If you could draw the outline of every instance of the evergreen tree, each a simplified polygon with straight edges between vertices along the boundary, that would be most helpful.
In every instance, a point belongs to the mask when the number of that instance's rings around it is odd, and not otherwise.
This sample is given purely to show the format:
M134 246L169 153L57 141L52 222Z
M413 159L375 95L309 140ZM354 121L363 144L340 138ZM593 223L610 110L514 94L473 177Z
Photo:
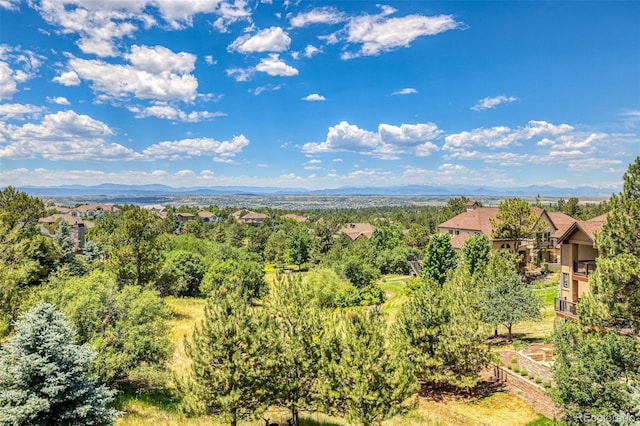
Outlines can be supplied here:
M48 304L42 304L33 308L21 316L16 324L16 332L0 349L0 425L110 425L115 423L116 411L106 406L113 400L114 392L103 386L96 386L96 381L89 376L89 367L95 355L86 347L75 344L74 333L63 315L55 310L53 306Z
M554 364L554 377L556 385L552 392L552 398L563 409L565 416L564 420L571 425L588 423L588 416L606 416L614 420L616 415L634 413L636 406L631 396L634 386L640 378L640 345L637 339L621 335L613 331L604 332L591 330L573 322L566 322L555 332L553 341L556 347L556 356Z
M489 331L482 320L480 312L477 308L478 298L465 284L472 280L465 268L458 268L453 276L441 287L434 281L426 281L412 293L409 301L404 304L393 327L398 346L398 351L405 352L414 366L417 376L421 381L429 383L447 382L460 387L472 387L479 381L478 373L490 362L490 352L484 341Z
M73 259L73 255L75 243L72 234L70 227L65 220L61 220L53 238L55 244L62 250L63 254L63 261L67 263Z
M386 324L377 310L351 310L339 312L327 325L327 334L322 341L322 372L318 387L322 403L330 412L345 417L350 422L357 422L368 426L405 411L411 407L404 403L411 395L418 391L419 387L410 365L402 353L395 353L386 341Z
M636 334L640 333L640 168L640 157L637 157L624 176L623 192L618 195L612 195L610 205L611 209L603 225L601 232L596 234L596 244L601 253L597 261L597 269L589 278L592 296L585 298L587 303L581 304L579 314L584 321L596 323L599 316L601 325L620 327L631 327Z
M508 339L512 340L512 325L527 320L541 320L541 300L533 294L531 287L522 282L511 258L496 251L491 257L484 278L483 289L484 297L480 305L484 320L493 326L497 337L497 328L501 323L508 329Z
M167 255L163 266L160 272L160 278L158 282L158 288L163 295L172 295L182 297L192 297L200 295L200 284L206 272L206 265L204 259L201 255L183 250L173 250Z
M442 286L446 280L448 271L455 269L457 262L457 255L450 242L450 235L445 233L438 233L431 236L426 248L422 266L421 277L425 280L433 280Z
M264 407L264 388L269 383L264 383L261 369L263 353L263 343L260 338L262 331L253 308L249 306L240 287L227 291L213 291L207 300L204 321L195 329L191 342L185 341L186 352L192 361L188 380L184 387L186 400L185 409L192 413L216 415L229 422L231 426L235 426L240 419L252 419L260 409Z
M299 412L315 409L318 402L316 387L319 375L320 343L323 330L322 312L312 302L312 294L299 277L286 277L273 285L264 302L265 314L263 326L269 339L266 343L268 355L264 357L268 398L271 404L289 409L295 426L299 426Z
M523 240L542 231L545 223L539 220L539 217L532 208L526 201L516 197L517 198L509 198L500 202L496 219L489 219L493 229L493 238L513 241L514 247L514 251L517 255L520 246Z

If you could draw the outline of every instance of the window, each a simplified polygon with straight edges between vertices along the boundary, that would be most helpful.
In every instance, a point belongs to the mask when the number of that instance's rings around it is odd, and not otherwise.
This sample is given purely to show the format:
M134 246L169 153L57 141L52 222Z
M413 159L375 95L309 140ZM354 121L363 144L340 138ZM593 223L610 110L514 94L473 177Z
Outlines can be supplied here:
M567 273L562 273L562 285L563 289L569 289L569 274Z

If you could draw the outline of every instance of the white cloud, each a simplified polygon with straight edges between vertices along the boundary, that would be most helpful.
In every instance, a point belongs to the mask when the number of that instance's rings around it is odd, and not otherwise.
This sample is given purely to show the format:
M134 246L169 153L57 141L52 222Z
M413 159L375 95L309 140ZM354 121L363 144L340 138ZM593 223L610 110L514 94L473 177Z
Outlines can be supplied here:
M242 53L267 52L280 52L288 50L292 39L279 27L270 27L270 28L263 30L252 36L248 35L241 36L228 46L228 51L236 51Z
M105 139L115 134L105 123L85 115L80 115L71 110L46 115L39 124L28 123L21 126L8 126L1 129L8 143L0 147L0 158L19 159L41 157L50 160L65 160L70 161L81 160L114 161L144 160L145 157L122 145L115 143L109 143Z
M47 102L52 103L54 103L60 105L70 105L70 103L67 98L60 96L58 97L46 97Z
M368 56L375 55L401 47L407 47L418 37L434 35L461 27L461 23L456 21L452 15L425 16L421 15L412 15L396 18L386 18L395 11L391 8L383 6L383 12L377 15L364 15L350 19L346 29L346 42L350 44L361 45L359 50L354 52L345 51L342 56L343 60L361 56Z
M135 69L145 71L154 74L159 74L166 72L180 74L188 74L194 70L195 66L196 56L192 54L184 52L175 53L166 47L157 45L153 47L132 45L129 53L123 55L131 64Z
M13 119L22 120L26 117L38 117L40 113L44 111L44 108L34 105L12 103L14 104L0 103L0 116L4 119Z
M80 85L81 81L76 72L72 71L67 71L58 76L55 77L51 80L65 86L75 86Z
M520 144L524 141L540 136L550 136L564 134L572 131L573 127L566 124L555 125L544 121L540 121L530 120L526 126L516 128L512 128L504 126L498 126L490 128L478 128L471 131L465 131L455 134L446 135L443 149L452 150L462 149L475 146L481 146L494 149L499 148L504 148L516 144Z
M21 1L22 0L0 0L0 8L3 8L9 10L19 10L19 5Z
M305 48L304 52L304 56L307 58L310 58L321 52L321 49L318 48L312 45L307 45Z
M326 99L325 97L316 93L314 93L302 98L302 100L309 101L325 101Z
M402 95L415 94L419 92L414 88L405 88L392 92L392 95Z
M333 24L345 21L346 19L344 14L330 7L324 7L320 8L316 8L308 12L303 13L290 17L290 25L295 28L300 27L304 27L313 24Z
M478 111L495 108L497 106L504 103L509 103L514 102L519 99L515 98L517 97L500 95L495 97L487 97L480 100L475 105L471 107L471 110Z
M17 85L13 71L9 65L4 62L0 62L0 99L12 99L13 95L17 92Z
M302 152L310 154L316 153L350 151L373 156L383 159L398 159L400 154L414 154L420 156L426 156L439 148L430 141L439 136L442 132L434 123L404 124L397 126L386 124L380 124L377 133L361 129L344 121L337 125L330 127L325 141L320 143L308 143L302 146Z
M213 65L217 63L217 61L214 61L213 56L211 55L206 55L205 58L206 63L209 65Z
M184 122L197 122L227 115L221 112L193 111L188 113L182 110L166 104L157 104L152 106L143 108L129 107L129 110L135 113L136 118L154 117L171 120L178 120Z
M232 68L225 70L228 76L233 78L237 81L241 82L245 81L249 81L253 75L255 71L253 68Z
M28 50L23 50L19 47L11 46L4 44L0 44L0 100L5 99L12 99L13 95L18 92L18 85L26 82L34 77L41 64L41 57Z
M281 89L285 86L281 84L276 85L268 84L269 85L256 87L253 91L253 94L257 96L266 91L276 91Z
M132 65L110 64L100 60L88 60L72 57L69 61L70 72L75 73L75 77L90 81L94 92L108 99L120 99L132 96L139 99L149 99L165 101L192 101L196 98L198 83L194 75L190 74L194 67L195 56L184 52L175 53L161 46L150 48L133 45L130 53L125 56ZM74 76L68 72L59 77L59 82L73 84Z
M169 158L178 159L200 156L210 156L227 159L236 155L241 152L243 148L249 145L249 140L243 135L235 136L229 141L219 141L209 138L185 139L177 141L165 141L150 146L143 151L144 154L154 158L165 159Z
M298 75L298 70L288 65L280 59L278 54L270 54L268 58L263 58L260 62L256 67L256 70L262 72L266 73L272 76L293 76Z

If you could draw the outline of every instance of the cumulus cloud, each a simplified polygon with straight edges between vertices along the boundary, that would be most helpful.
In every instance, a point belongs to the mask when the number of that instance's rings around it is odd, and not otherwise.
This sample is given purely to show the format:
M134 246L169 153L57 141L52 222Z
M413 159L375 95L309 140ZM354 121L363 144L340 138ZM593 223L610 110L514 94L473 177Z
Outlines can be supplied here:
M0 8L3 8L9 10L17 10L19 9L19 5L21 0L0 0Z
M512 128L505 126L498 126L490 128L480 128L469 131L464 131L459 133L447 135L445 139L444 149L449 150L453 150L467 148L475 146L481 146L494 149L499 148L504 148L514 144L518 144L536 137L543 136L553 136L571 132L574 128L566 124L555 125L544 121L531 120L523 127Z
M129 61L131 65L112 64L99 60L88 60L71 57L68 64L69 70L53 80L65 85L73 85L78 84L80 79L90 81L93 91L101 97L108 99L120 99L132 96L139 99L148 99L166 101L192 101L196 98L198 83L194 75L190 74L194 67L196 56L183 52L175 53L162 46L149 47L133 45L129 53L124 56Z
M346 20L346 16L342 13L331 7L323 7L319 8L315 8L308 12L301 13L290 17L290 25L295 28L303 27L314 24L333 24L342 22Z
M67 98L60 96L58 97L46 97L47 102L52 103L54 103L60 105L70 105L70 103Z
M22 120L28 117L38 117L40 113L44 111L44 108L35 105L12 103L14 104L2 103L0 106L0 115L3 119L7 119Z
M144 154L154 158L163 159L178 159L205 156L212 156L215 158L229 159L241 152L243 148L249 145L249 140L243 135L235 136L229 141L218 141L214 139L208 138L185 139L177 141L165 141L150 146L143 151Z
M314 93L302 98L302 100L307 101L325 101L326 99L325 97L316 93Z
M5 99L12 99L14 94L18 92L18 85L23 83L34 77L42 62L41 57L28 50L23 50L19 47L9 46L5 44L0 44L0 100Z
M392 8L383 6L380 15L365 15L351 18L345 30L346 36L336 34L337 39L344 38L347 43L353 45L361 45L358 51L345 51L342 55L343 60L361 56L372 56L401 47L407 47L419 37L435 35L450 30L461 28L463 24L456 21L452 15L438 15L434 16L412 15L390 19L388 16L396 11Z
M270 54L268 58L263 58L260 62L256 67L256 70L262 72L266 73L272 76L293 76L298 75L298 70L292 66L288 65L280 59L278 54Z
M415 94L419 92L414 88L405 88L392 92L392 95L402 95Z
M226 70L226 74L230 77L234 78L235 80L240 82L249 81L253 75L255 71L253 68L239 68L231 68Z
M284 32L282 28L274 26L261 31L254 35L245 35L238 38L228 46L228 51L236 51L242 53L267 52L282 52L288 50L292 39Z
M21 126L7 126L1 130L6 139L7 143L0 147L0 158L19 159L41 157L50 160L69 160L124 161L145 159L144 156L120 144L107 142L106 138L113 136L115 132L104 123L89 116L78 114L71 110L46 115L40 123L28 123Z
M138 0L116 1L70 0L41 0L28 3L36 9L47 22L59 28L62 34L77 34L79 38L76 43L84 53L105 57L118 55L118 41L126 37L131 37L141 27L146 28L161 25L148 11L149 7L156 8L164 21L173 29L180 29L192 25L194 15L201 13L212 14L217 17L214 23L214 27L224 32L229 24L242 20L250 21L251 13L246 0L225 1L221 0Z
M478 111L488 109L492 109L501 104L515 102L518 98L511 96L507 96L502 95L494 97L487 97L480 100L473 106L472 105L471 110Z
M383 159L398 159L400 154L412 154L422 156L428 156L431 152L439 150L437 146L431 141L439 136L442 132L434 123L406 124L395 126L383 123L379 125L377 132L368 131L344 121L335 126L330 127L325 141L320 143L308 143L302 146L302 152L311 154L317 153L349 151L373 156Z

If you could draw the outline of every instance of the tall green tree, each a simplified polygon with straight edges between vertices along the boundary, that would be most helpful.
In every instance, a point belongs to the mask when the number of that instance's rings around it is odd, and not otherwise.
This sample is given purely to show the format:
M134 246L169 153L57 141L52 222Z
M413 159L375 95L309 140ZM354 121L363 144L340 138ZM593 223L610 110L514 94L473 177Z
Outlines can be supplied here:
M41 288L32 296L36 300L42 300L58 307L66 316L76 331L78 342L89 344L96 353L91 368L101 381L116 384L126 382L135 383L147 367L160 369L173 351L168 338L166 321L172 316L170 310L156 291L135 286L119 287L114 276L108 273L96 270L84 277L52 276L49 284Z
M620 194L612 196L609 204L611 208L600 232L596 234L596 243L601 255L596 259L597 269L589 278L591 294L588 301L579 312L584 321L597 322L596 317L600 316L601 325L632 328L636 334L640 333L640 165L640 156L632 163L623 178L623 189Z
M120 281L124 283L143 285L157 280L159 270L161 266L161 251L164 247L166 242L164 235L161 221L155 214L149 210L135 206L125 209L115 220L115 230L108 236L109 246L109 263L117 275Z
M458 268L453 276L441 287L437 282L430 280L425 282L412 293L409 301L404 304L393 326L393 333L398 345L397 350L406 353L414 367L419 380L425 383L446 382L459 387L473 387L479 380L479 372L488 365L490 358L490 351L484 343L489 331L477 308L479 296L466 285L472 280L465 268Z
M300 270L301 265L309 261L311 244L312 243L311 238L306 227L298 226L288 235L287 242L287 247L285 257L287 261L296 265L297 265Z
M542 306L541 300L532 292L532 288L521 280L511 258L502 254L498 251L493 253L487 267L486 273L483 280L483 299L480 306L484 320L494 327L496 337L499 324L507 328L509 341L512 339L512 329L513 325L526 320L541 320L540 310Z
M229 258L221 261L219 260L212 263L202 280L200 287L201 294L206 295L211 291L225 288L228 289L239 287L243 288L246 295L251 298L259 298L263 296L267 293L268 287L264 277L264 270L263 265L257 262L249 260Z
M360 423L367 426L378 423L385 419L408 410L411 406L407 401L419 388L418 383L413 373L411 365L402 353L394 352L387 341L385 322L377 310L351 310L338 312L326 325L327 333L322 340L321 349L321 365L322 373L318 386L322 404L332 413L346 417L347 421Z
M518 253L523 240L534 236L538 233L543 231L545 224L539 217L530 205L525 200L516 197L509 198L500 202L496 219L489 219L493 229L493 238L512 241L514 245L514 253Z
M447 273L455 268L457 264L457 255L450 242L450 235L445 233L438 233L431 236L427 245L425 252L422 266L421 277L426 280L433 280L442 286L445 282L447 277Z
M268 238L265 245L263 256L266 262L270 262L276 264L280 264L284 263L285 259L285 255L287 246L287 239L286 235L283 230L278 230L271 233Z
M464 244L461 251L462 257L472 277L476 273L483 274L490 258L491 246L490 242L487 236L483 234L479 235L472 235Z
M267 391L269 402L273 405L284 407L290 410L294 425L299 426L299 412L313 410L318 404L317 384L319 377L320 343L322 339L324 321L322 312L312 301L312 295L300 278L287 276L274 284L264 301L265 314L263 327L270 338L266 345L268 352L264 359L265 379L269 386Z
M640 345L637 339L621 335L611 330L607 332L595 331L573 322L564 322L554 334L553 341L556 348L554 367L554 377L556 385L552 392L552 398L564 411L564 420L571 425L585 424L599 416L614 419L618 416L636 414L635 405L631 397L631 393L640 376Z
M52 425L56 424L73 425L111 425L115 423L117 411L108 407L115 393L104 386L96 386L96 380L89 375L89 367L95 355L86 346L76 344L73 330L62 314L49 304L42 304L33 308L21 316L16 324L16 332L0 349L0 425Z
M255 418L265 402L264 390L268 383L263 382L262 363L265 352L261 335L263 331L254 308L249 306L241 287L227 291L214 291L209 295L205 309L203 322L195 328L191 341L185 341L186 352L191 359L190 374L184 387L187 412L215 415L235 426L239 420Z
M44 216L45 212L44 203L38 198L32 197L24 192L18 191L13 186L9 186L0 191L0 221L9 229L16 227L21 231L37 232L36 227L38 223L38 219Z
M162 295L172 295L182 297L192 297L200 295L200 288L201 282L207 270L204 258L198 254L183 250L175 250L168 253L163 264L157 286Z
M466 203L470 201L470 199L464 196L452 198L448 200L446 205L443 207L441 215L441 222L446 221L466 211Z

